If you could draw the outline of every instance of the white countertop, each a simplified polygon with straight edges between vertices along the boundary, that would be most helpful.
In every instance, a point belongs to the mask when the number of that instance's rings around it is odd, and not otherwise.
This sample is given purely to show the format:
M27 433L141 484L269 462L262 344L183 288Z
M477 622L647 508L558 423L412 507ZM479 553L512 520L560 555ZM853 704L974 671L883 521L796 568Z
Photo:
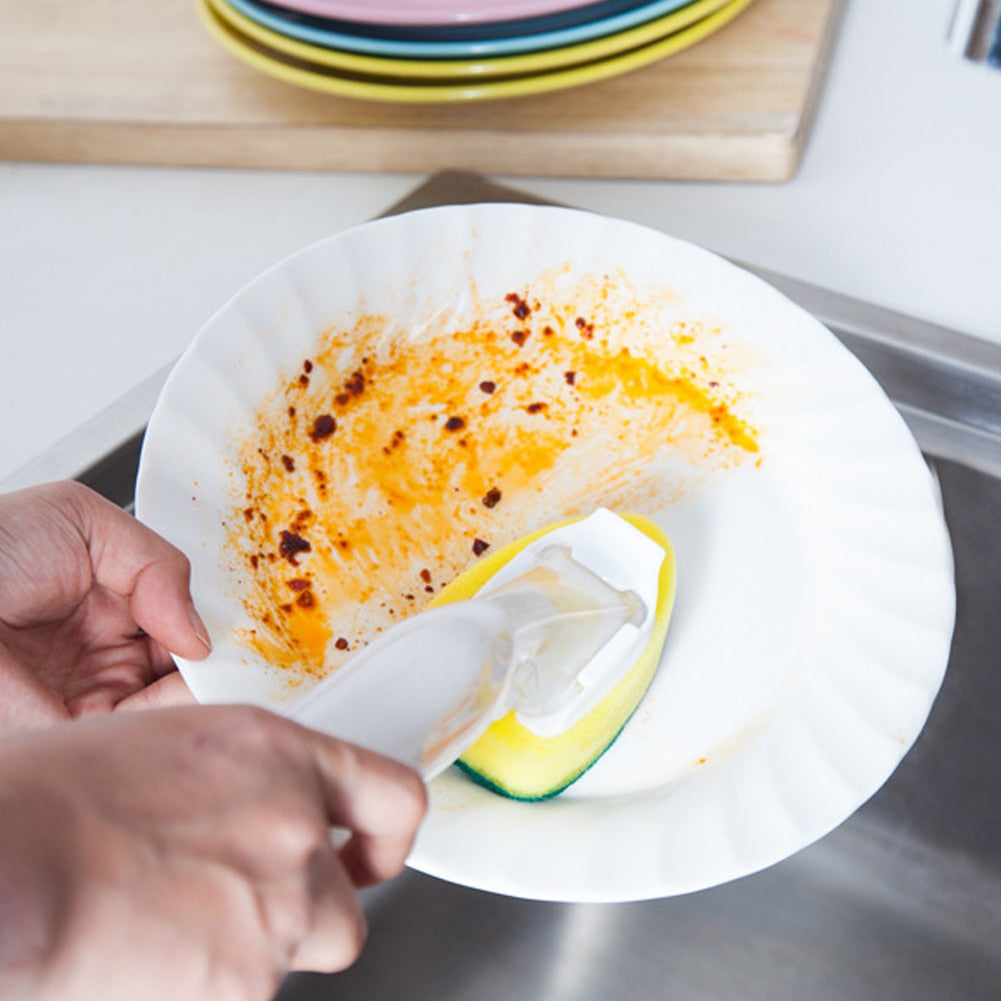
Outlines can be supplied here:
M961 60L945 42L955 0L849 0L806 155L796 178L783 184L685 183L538 178L497 178L525 190L573 205L645 223L721 252L1001 344L1001 306L996 284L1001 278L1001 72ZM418 175L310 173L1 163L0 185L0 483L176 358L211 313L257 273L306 244L377 214L422 180Z

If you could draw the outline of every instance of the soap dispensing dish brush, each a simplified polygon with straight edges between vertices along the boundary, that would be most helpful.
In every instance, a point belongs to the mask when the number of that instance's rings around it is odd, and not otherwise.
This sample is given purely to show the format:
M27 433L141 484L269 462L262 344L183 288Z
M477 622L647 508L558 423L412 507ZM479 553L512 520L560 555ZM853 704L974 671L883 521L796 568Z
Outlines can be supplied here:
M300 723L405 762L429 780L454 762L493 722L512 710L536 732L561 732L601 700L630 665L630 653L644 645L653 617L649 581L656 581L664 550L618 516L601 508L589 517L542 534L471 598L430 608L390 628L309 692L292 709L290 715Z

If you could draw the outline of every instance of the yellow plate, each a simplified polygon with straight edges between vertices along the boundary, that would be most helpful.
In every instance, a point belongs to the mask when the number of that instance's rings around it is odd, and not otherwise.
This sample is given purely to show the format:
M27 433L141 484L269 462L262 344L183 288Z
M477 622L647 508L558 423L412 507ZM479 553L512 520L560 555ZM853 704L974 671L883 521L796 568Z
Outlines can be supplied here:
M329 94L379 101L396 101L414 104L429 104L528 96L593 83L637 69L679 52L707 38L733 20L752 0L730 0L715 12L684 29L659 40L613 57L550 72L476 82L448 83L411 82L343 73L273 51L234 29L216 14L212 0L197 0L198 8L210 32L222 46L244 63L284 82Z
M328 46L307 43L260 24L223 0L208 0L215 14L236 32L274 52L321 67L370 76L447 81L472 77L479 78L524 76L609 58L656 41L690 26L728 5L733 0L694 0L681 8L628 29L581 43L510 56L470 59L420 59L385 57L360 54Z
M651 43L612 57L549 72L475 82L449 83L410 82L403 80L344 73L276 52L238 31L217 14L213 5L222 0L197 0L198 8L208 29L222 46L246 64L287 83L320 92L361 99L410 103L446 103L527 96L555 91L604 80L642 67L683 50L706 38L727 24L750 4L753 0L730 0L710 15L684 29Z

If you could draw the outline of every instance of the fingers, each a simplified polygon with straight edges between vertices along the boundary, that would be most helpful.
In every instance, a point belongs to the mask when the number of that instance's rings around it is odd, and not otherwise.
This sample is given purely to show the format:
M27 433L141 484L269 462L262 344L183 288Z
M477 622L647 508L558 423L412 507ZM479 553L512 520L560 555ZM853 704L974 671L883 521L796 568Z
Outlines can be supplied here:
M332 972L346 968L358 957L366 937L366 925L357 892L358 887L390 878L402 870L426 807L426 790L419 776L406 766L269 713L247 707L201 707L225 715L226 727L233 726L240 757L240 774L252 769L255 796L248 813L239 815L240 842L231 843L226 855L255 880L265 924L288 969ZM331 836L330 827L346 829L351 840L338 851ZM258 782L267 773L272 784L263 789ZM250 732L265 740L246 739Z
M70 924L87 938L64 937L63 969L89 976L96 970L115 986L148 977L148 963L157 956L171 955L171 991L188 996L220 996L220 991L205 990L207 971L215 983L268 982L290 969L341 970L356 960L366 939L366 924L357 893L358 883L391 877L402 867L425 808L425 790L418 776L402 765L298 726L291 721L247 706L200 706L107 717L50 729L0 756L0 780L47 803L64 800L73 807L70 823L48 825L56 858L72 857L74 916ZM330 825L345 827L354 834L349 849L339 853L330 839ZM97 989L89 981L72 996L90 996ZM120 948L122 941L145 943L137 953ZM124 889L108 907L108 887Z
M141 710L193 704L197 701L179 673L175 669L150 685L119 701L114 708L118 710Z
M208 633L192 602L189 589L190 567L188 560L177 548L113 504L94 492L76 485L67 485L68 497L88 546L96 581L129 601L130 611L136 623L170 652L189 659L203 659L212 649Z
M312 731L305 731L309 734L313 756L321 782L330 825L350 830L351 836L340 852L341 861L355 886L366 886L391 878L402 870L427 807L427 792L422 780L413 770L397 762Z
M317 771L323 803L329 825L348 831L349 839L338 851L330 837L311 859L309 867L309 895L315 905L311 927L292 956L290 969L335 972L350 966L360 954L368 930L355 889L389 879L401 872L428 804L424 783L412 769L389 759L307 729L306 736Z
M300 941L289 962L289 969L333 973L347 968L359 957L367 936L367 924L360 902L350 878L329 841L323 850L316 853L311 860L306 875L309 897L313 902L312 922L308 934Z

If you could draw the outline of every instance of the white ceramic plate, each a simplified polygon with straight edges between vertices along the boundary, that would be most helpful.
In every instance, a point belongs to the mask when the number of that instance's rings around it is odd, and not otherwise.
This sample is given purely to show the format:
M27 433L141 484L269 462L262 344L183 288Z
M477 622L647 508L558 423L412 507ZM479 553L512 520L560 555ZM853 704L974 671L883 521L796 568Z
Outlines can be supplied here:
M367 572L384 581L429 564L442 577L474 559L467 543L477 529L496 541L603 503L651 514L671 533L679 559L677 603L661 665L645 700L612 748L580 781L555 800L530 805L499 798L452 769L433 783L430 813L410 862L414 868L473 887L535 899L617 901L683 894L739 877L784 859L837 826L880 787L918 736L943 678L955 618L951 550L933 480L906 426L871 377L826 329L763 282L708 252L637 225L564 209L518 205L443 207L370 223L307 248L252 282L206 324L169 378L147 432L137 489L137 513L192 558L194 595L216 643L209 662L179 665L196 696L205 701L252 701L286 712L307 675L274 669L238 637L255 622L246 602L249 553L278 540L278 525L247 546L240 541L243 475L237 453L288 406L305 359L319 358L321 334L340 343L322 372L314 368L300 405L298 439L365 356L371 386L384 390L385 449L409 413L406 444L428 453L431 496L408 522L376 498L356 523L371 530ZM487 420L518 425L520 438L489 457L526 455L553 431L554 450L577 418L582 431L546 471L511 488L494 511L451 498L461 454L432 418L461 410L475 433L480 395L453 396L470 346L484 338L470 327L486 313L499 335L475 377L531 395L533 378L547 406L530 425L523 395ZM352 644L387 621L386 603L407 609L402 580L395 598L367 599L351 610L320 602ZM546 379L547 345L561 339L578 360L578 380ZM337 410L339 462L361 461L351 435L365 411ZM396 358L426 395L408 404L385 359ZM296 569L271 556L288 576L316 571L322 538ZM297 452L296 487L314 505L308 462ZM268 440L269 462L294 444ZM509 337L522 325L532 334L519 348ZM379 420L378 405L369 415L368 445ZM513 315L519 300L532 304L528 318ZM565 325L548 343L544 324Z

